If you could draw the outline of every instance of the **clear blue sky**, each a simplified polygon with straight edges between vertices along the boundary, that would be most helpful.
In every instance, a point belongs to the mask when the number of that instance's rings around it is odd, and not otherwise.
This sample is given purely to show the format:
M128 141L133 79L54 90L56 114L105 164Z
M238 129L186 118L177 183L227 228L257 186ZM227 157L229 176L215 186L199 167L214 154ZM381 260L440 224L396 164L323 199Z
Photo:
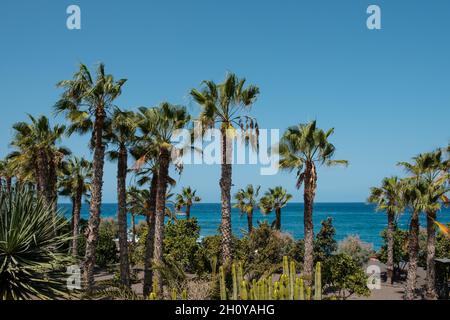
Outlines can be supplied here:
M54 87L57 81L71 77L80 61L92 67L101 60L115 76L130 79L117 103L124 108L155 105L163 100L187 105L194 116L200 110L188 99L188 91L205 79L222 80L227 71L232 71L260 87L261 95L253 110L262 127L284 129L290 125L315 119L322 128L335 127L336 132L332 139L338 150L336 156L351 161L350 168L320 169L317 200L335 202L364 201L371 186L378 184L383 177L402 173L394 164L418 153L446 145L450 139L449 125L450 113L450 2L446 0L424 1L338 0L282 1L231 0L223 1L201 0L158 1L42 0L37 1L3 0L0 5L0 121L0 155L7 154L12 123L26 119L25 113L50 115L60 92ZM179 181L179 186L193 185L206 202L219 201L219 167L187 167ZM257 167L242 166L234 168L234 182L237 188L252 183L267 187L281 184L294 193L296 201L301 201L300 193L294 189L295 175L285 173L272 177L259 176ZM66 7L71 4L80 5L82 12L82 31L66 30ZM382 10L382 31L369 31L366 26L368 4L379 4ZM106 165L104 201L115 202L115 163ZM76 153L89 157L86 137L75 136L62 142Z

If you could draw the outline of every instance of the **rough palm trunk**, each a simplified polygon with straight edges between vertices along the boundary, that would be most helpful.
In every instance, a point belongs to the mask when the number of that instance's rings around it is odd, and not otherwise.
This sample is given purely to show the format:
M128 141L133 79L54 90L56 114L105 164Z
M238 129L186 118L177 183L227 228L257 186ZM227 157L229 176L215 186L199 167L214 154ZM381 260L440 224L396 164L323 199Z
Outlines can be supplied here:
M163 266L163 249L164 229L165 207L166 197L167 181L170 159L170 155L168 150L162 149L159 160L159 166L157 190L156 205L155 230L154 251L153 261L155 266ZM157 284L156 288L157 290L156 295L161 297L162 289L162 278L160 270L156 268L153 275L153 282Z
M131 287L128 247L127 224L126 190L127 162L127 151L125 147L121 146L118 157L117 189L118 195L118 222L119 250L120 272L120 279L122 286Z
M428 212L427 215L427 264L426 287L426 292L427 298L432 299L436 299L436 292L435 288L436 284L435 255L436 247L435 248L436 236L436 232L434 223L436 219L436 212Z
M222 263L225 265L232 261L232 238L231 215L231 195L232 173L232 166L231 162L232 150L231 139L228 138L226 130L222 130L221 134L222 152L221 177L219 185L221 190L221 232L222 236L221 245Z
M277 230L281 230L281 208L276 208L275 211L276 216L275 225L275 229Z
M72 254L75 258L79 256L78 248L79 226L81 210L82 194L83 194L82 187L83 186L79 186L76 195L73 199L73 218L72 225L73 231L72 250Z
M313 254L314 242L313 217L313 208L316 189L316 172L315 167L313 163L307 163L306 168L305 176L304 203L304 247L305 245L304 254L304 258L303 273L305 278L305 282L309 287L312 283L312 281L314 258Z
M152 270L151 266L152 262L154 249L155 227L155 213L156 203L157 189L158 177L155 172L152 177L150 188L150 197L148 205L149 207L147 218L147 234L145 246L144 274L143 293L144 297L148 297L151 291L152 287Z
M96 253L98 241L101 209L102 194L103 178L105 147L102 140L103 138L103 134L105 115L103 108L99 107L96 113L96 118L94 128L94 138L95 144L93 164L93 173L90 208L90 217L88 225L86 246L86 250L84 266L84 278L87 294L91 293L94 285L94 269L96 261Z
M12 183L12 179L11 177L7 177L6 180L6 188L8 192L11 192Z
M406 300L413 300L415 296L415 290L416 282L418 257L419 243L419 214L416 210L412 216L410 224L409 237L408 249L409 259L405 297Z
M48 162L48 180L47 184L48 188L47 193L48 202L50 203L55 213L57 210L57 163L55 162L54 155L51 155L51 156Z
M48 166L47 157L44 150L43 151L42 149L38 151L37 159L37 168L36 172L37 176L37 181L38 195L45 201L45 205L48 206L51 204L48 201L48 185L47 187L48 179Z
M249 234L252 233L253 229L253 210L252 210L248 212L247 215L248 230Z
M387 240L387 282L392 284L393 282L394 268L394 244L395 214L391 212L388 212L388 219Z
M190 215L191 207L192 206L188 205L186 207L186 220L190 220Z

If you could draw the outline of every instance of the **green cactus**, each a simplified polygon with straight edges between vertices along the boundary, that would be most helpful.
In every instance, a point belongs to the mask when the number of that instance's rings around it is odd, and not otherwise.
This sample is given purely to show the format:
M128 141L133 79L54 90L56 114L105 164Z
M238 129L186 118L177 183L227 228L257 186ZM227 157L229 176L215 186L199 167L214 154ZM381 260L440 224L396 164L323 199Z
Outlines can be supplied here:
M173 300L177 300L177 289L175 288L173 288L171 292L171 299Z
M221 300L227 300L226 286L225 283L225 274L223 266L222 265L219 269L219 273L220 291L220 296Z
M149 300L156 300L157 298L155 293L153 292L151 292L149 296Z
M238 287L237 276L236 265L234 262L232 265L232 286L233 284L232 299L234 300L238 300Z
M241 300L248 300L248 296L247 285L246 281L242 281L241 284L241 290L240 288L241 296Z
M283 275L289 275L289 263L288 258L287 256L283 256Z
M267 279L268 285L268 296L267 298L268 300L272 300L273 298L273 281L272 276L269 276L268 281Z
M295 281L296 275L296 269L295 262L291 260L289 272L290 270L289 277L289 291L290 295L289 296L290 300L293 300L294 298Z
M321 275L321 263L319 262L318 261L316 265L315 276L315 300L321 300L322 298L322 294Z
M185 288L182 292L182 297L181 295L182 300L187 300L188 298L187 290Z
M306 289L306 300L311 300L311 287L308 286Z

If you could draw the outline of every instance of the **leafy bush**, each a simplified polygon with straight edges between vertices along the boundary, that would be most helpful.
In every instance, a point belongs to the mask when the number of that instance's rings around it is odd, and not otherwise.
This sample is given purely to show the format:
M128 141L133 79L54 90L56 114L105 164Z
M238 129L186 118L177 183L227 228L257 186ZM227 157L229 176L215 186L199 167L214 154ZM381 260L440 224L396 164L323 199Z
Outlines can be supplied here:
M373 246L360 240L359 236L349 236L340 242L339 241L337 253L340 254L346 254L350 256L356 264L357 263L361 267L368 262L369 258L374 254Z
M187 220L181 220L169 221L165 227L164 248L164 259L166 260L171 259L179 263L184 271L189 272L196 272L196 260L194 259L199 249L199 245L197 242L200 235L200 228L196 218Z
M64 249L70 239L70 233L62 232L66 227L67 223L61 214L54 212L41 201L36 199L33 192L26 189L18 189L14 188L9 192L5 190L0 190L0 300L11 300L28 299L35 297L42 299L51 299L63 296L65 289L65 269L62 264L69 261Z
M258 228L254 228L253 232L242 240L246 253L243 258L245 269L248 270L250 278L260 278L262 275L276 271L276 269L281 269L281 265L283 260L283 256L287 256L291 253L294 246L294 239L288 234L282 233L271 228L271 227L267 222L259 223Z
M116 223L110 219L106 219L101 221L99 229L99 237L97 249L96 254L96 264L100 267L104 268L119 261L118 255L118 251L117 246L114 240L116 237ZM86 248L86 236L83 231L80 236L78 241L80 254L84 256Z
M441 233L438 233L436 240L436 257L439 258L450 258L450 237ZM449 229L450 228L450 224L448 224Z
M408 238L408 232L404 230L400 229L396 226L394 230L394 272L397 273L402 271L406 264L406 261L408 261L407 242ZM387 229L382 231L381 236L383 240L383 244L379 252L378 256L379 260L383 263L387 263Z
M327 262L324 266L323 275L323 280L324 288L327 293L332 293L337 294L338 297L344 300L355 294L359 296L370 296L370 291L367 286L368 277L364 271L352 257L346 254L342 253L329 258Z
M330 217L325 220L321 222L321 228L314 241L314 256L315 262L325 262L337 249L337 242L335 238L336 231L332 223L332 218ZM290 254L290 257L299 262L302 262L304 258L304 240L302 239L297 241L296 241L294 246Z

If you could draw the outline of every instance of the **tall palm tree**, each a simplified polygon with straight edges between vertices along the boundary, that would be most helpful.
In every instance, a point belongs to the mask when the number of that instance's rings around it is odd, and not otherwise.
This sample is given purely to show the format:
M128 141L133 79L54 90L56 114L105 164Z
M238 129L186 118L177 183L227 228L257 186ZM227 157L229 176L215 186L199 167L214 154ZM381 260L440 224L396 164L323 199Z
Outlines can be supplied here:
M181 210L181 208L186 207L186 219L189 220L190 218L191 206L192 208L193 203L202 201L200 197L196 195L197 190L192 190L191 187L186 187L182 189L181 193L176 195L176 199L175 206L177 210Z
M253 230L253 215L254 209L258 203L257 198L259 195L260 186L255 187L250 184L244 189L240 189L235 195L235 199L237 202L233 207L240 209L241 213L247 216L248 229L249 235Z
M443 160L442 150L435 151L421 154L413 158L413 163L401 162L400 164L412 175L411 179L421 180L426 189L423 193L423 210L426 215L427 221L427 259L426 294L428 298L436 298L435 285L435 268L436 224L437 214L445 200L445 194L448 190L445 186L448 176L444 159Z
M166 203L167 186L169 182L169 167L172 161L171 156L175 151L173 138L175 131L186 127L190 120L190 116L184 107L177 106L164 102L159 107L153 108L139 108L140 128L144 127L153 140L153 145L157 151L158 157L158 173L155 214L155 231L153 261L153 266L163 266L163 250L164 222ZM160 294L162 290L161 275L158 267L153 274L153 283L157 283L157 293Z
M408 244L408 253L409 259L408 263L407 280L405 294L405 299L409 300L413 300L415 296L416 283L418 258L419 244L419 227L420 229L419 215L424 209L424 197L427 188L421 179L405 179L404 202L410 209L412 213L410 221Z
M313 249L314 245L313 214L313 209L314 201L317 185L317 173L316 169L317 165L324 165L328 166L337 165L348 165L347 160L333 160L335 150L335 146L328 141L329 137L334 133L334 129L331 129L326 132L316 127L316 120L306 124L301 124L288 128L281 140L279 146L280 162L279 164L281 169L292 171L297 170L297 188L300 188L304 183L304 236L305 250L303 272L309 284L311 283L313 268Z
M259 90L256 86L250 85L244 89L246 79L239 79L235 74L229 73L223 83L217 84L212 81L203 81L203 87L200 91L195 89L191 90L191 96L202 108L200 119L204 128L213 128L216 124L220 125L221 139L221 177L219 185L221 190L221 230L222 236L221 251L223 263L228 264L232 259L232 238L231 215L232 156L232 139L236 128L244 128L250 132L254 130L257 137L259 130L256 120L243 114L249 110L256 100L259 94Z
M396 217L404 210L403 197L403 185L401 180L397 177L392 177L383 179L381 187L375 187L371 188L371 193L368 199L368 202L373 203L377 205L377 211L386 211L388 219L387 238L387 283L393 283L394 269L394 235L396 223Z
M117 160L118 165L117 172L118 215L120 268L120 280L123 285L127 287L131 286L130 270L129 265L127 226L127 198L126 183L128 168L128 155L129 149L135 141L135 136L137 128L137 117L132 111L123 111L117 108L114 112L111 118L111 123L107 130L107 139L113 147L108 153L110 160Z
M59 181L60 195L70 197L72 204L72 228L73 232L72 247L72 254L75 258L79 256L78 247L78 240L79 236L81 209L83 196L88 198L91 187L90 182L92 178L92 164L84 158L72 157L64 162L62 168L62 179Z
M273 188L269 188L269 189L260 200L259 205L260 209L262 213L267 214L273 211L275 211L276 218L272 224L272 227L276 230L281 230L281 209L285 207L290 200L291 200L293 196L280 186Z
M94 283L94 268L96 260L96 251L98 242L102 195L103 177L105 150L104 131L109 111L113 105L115 99L121 94L122 88L126 81L125 78L115 81L112 75L106 74L104 64L98 64L95 80L92 76L88 68L82 63L71 80L63 80L56 85L64 89L61 99L56 103L55 107L56 113L64 113L67 120L72 123L69 129L69 134L76 132L83 134L88 132L92 132L91 141L91 145L94 154L93 159L93 173L90 208L90 217L88 225L88 234L86 244L86 252L84 266L84 278L87 292L91 294Z
M44 199L46 205L51 206L56 210L57 192L57 180L58 170L64 157L71 153L68 149L61 147L57 147L56 144L62 137L67 127L58 125L51 127L48 117L42 116L36 118L28 114L31 123L23 122L18 122L13 125L14 135L11 145L19 151L10 155L9 159L12 164L16 166L16 170L27 171L29 175L32 167L34 170L34 177L38 194Z

